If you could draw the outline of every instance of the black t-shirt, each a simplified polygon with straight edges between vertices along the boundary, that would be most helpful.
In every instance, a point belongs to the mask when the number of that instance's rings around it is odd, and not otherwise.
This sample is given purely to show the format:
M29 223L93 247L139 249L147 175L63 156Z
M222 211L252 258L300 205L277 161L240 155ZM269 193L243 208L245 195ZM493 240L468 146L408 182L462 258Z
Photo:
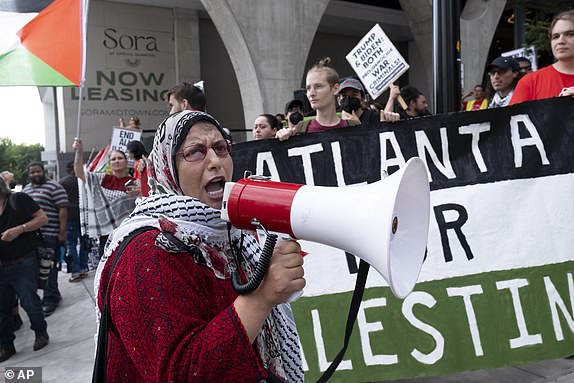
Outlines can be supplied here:
M361 124L362 126L366 126L373 123L378 124L380 121L380 114L370 109L364 109L362 114L360 118Z
M79 194L78 179L73 175L68 175L59 180L59 182L63 187L65 189L68 196L68 222L76 222L80 220L79 201Z
M417 115L418 116L410 116L410 115L406 113L406 111L400 108L398 110L398 114L400 115L400 119L402 120L406 120L415 118L420 117L430 116L432 114L428 111L426 111Z
M2 215L0 215L0 232L4 232L7 229L21 225L30 221L34 213L40 209L39 205L29 196L24 193L20 192L11 194ZM25 256L37 248L38 242L38 238L36 232L27 232L10 242L0 240L0 258L4 261L11 261Z

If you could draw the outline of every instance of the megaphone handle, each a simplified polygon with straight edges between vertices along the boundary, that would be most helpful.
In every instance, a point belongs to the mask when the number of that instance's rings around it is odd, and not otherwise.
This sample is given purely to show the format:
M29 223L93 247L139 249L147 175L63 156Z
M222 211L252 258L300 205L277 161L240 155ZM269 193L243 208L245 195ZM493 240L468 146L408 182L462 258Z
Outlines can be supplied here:
M273 232L269 232L266 230L256 230L256 234L259 241L266 243L268 233L274 233L279 239L284 240L291 240L295 239L285 233ZM303 289L292 294L286 301L286 303L291 303L295 301L300 298L303 293ZM308 253L301 251L302 256L304 256Z
M295 301L301 297L304 291L302 290L301 290L292 294L286 301L286 303L291 303Z
M236 265L236 270L232 273L231 278L232 286L237 293L241 295L245 295L250 293L257 289L261 283L268 269L275 245L279 236L270 232L267 236L260 258L259 262L256 267L254 272L252 278L243 284L241 281L241 273L239 264Z

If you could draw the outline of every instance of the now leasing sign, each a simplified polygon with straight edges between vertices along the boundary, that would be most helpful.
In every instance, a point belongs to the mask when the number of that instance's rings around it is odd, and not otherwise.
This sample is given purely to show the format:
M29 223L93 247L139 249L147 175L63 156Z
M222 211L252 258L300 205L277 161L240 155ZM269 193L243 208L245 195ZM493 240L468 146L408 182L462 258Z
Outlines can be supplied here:
M385 281L371 268L364 296L347 353L331 382L365 382L446 374L560 358L574 353L574 167L574 103L569 97L530 102L499 109L457 113L404 121L399 123L347 128L329 132L297 136L285 142L266 140L234 145L235 179L246 170L269 175L275 180L324 186L345 186L380 180L383 172L393 173L414 155L426 161L431 181L431 220L426 259L415 291L402 301L394 297ZM303 241L302 248L310 253L305 259L307 285L304 296L292 304L301 338L306 381L315 382L341 348L348 309L356 277L355 258L348 259L342 251ZM357 201L341 201L340 204L353 204L359 217L372 208ZM364 221L363 235L377 235L378 222ZM341 222L341 237L346 235L345 222Z

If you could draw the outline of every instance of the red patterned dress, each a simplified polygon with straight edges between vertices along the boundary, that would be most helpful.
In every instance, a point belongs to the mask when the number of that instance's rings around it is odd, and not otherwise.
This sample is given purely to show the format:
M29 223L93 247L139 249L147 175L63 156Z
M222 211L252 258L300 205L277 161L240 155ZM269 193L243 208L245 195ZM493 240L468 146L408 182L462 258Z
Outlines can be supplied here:
M259 382L267 376L256 348L252 346L233 306L236 295L229 280L215 278L212 270L195 262L189 253L169 253L153 244L159 230L152 230L136 236L125 249L110 280L108 301L112 324L109 329L107 359L107 383L168 382L238 382ZM102 275L102 283L108 280L112 262L106 262ZM103 297L100 287L98 301L100 308Z

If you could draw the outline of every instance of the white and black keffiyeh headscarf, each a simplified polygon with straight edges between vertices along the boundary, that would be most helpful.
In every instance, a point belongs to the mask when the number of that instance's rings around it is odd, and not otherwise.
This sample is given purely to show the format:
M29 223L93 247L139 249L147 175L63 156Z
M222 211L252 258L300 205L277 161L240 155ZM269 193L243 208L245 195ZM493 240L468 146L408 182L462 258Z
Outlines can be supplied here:
M489 105L489 108L496 108L503 107L507 106L512 98L514 91L515 90L511 90L506 96L502 97L499 93L500 92L496 92Z
M175 161L175 156L192 126L199 121L207 121L215 126L225 135L219 123L207 113L192 111L183 111L172 115L162 122L156 133L152 150L149 157L149 170L150 197L140 201L130 216L111 235L97 271L95 281L95 292L97 297L101 272L106 261L124 237L139 227L150 226L159 228L162 232L157 236L155 244L168 252L180 252L181 248L166 237L165 233L170 233L183 243L197 262L211 269L217 278L228 279L235 268L231 251L231 245L238 250L241 242L245 263L244 268L249 277L260 256L260 247L253 236L246 234L240 242L241 233L236 230L231 233L232 244L230 244L226 224L220 217L220 211L212 208L195 198L184 195L179 185ZM259 351L265 367L287 382L303 382L303 373L298 338L292 312L289 304L280 304L273 309L256 340Z

